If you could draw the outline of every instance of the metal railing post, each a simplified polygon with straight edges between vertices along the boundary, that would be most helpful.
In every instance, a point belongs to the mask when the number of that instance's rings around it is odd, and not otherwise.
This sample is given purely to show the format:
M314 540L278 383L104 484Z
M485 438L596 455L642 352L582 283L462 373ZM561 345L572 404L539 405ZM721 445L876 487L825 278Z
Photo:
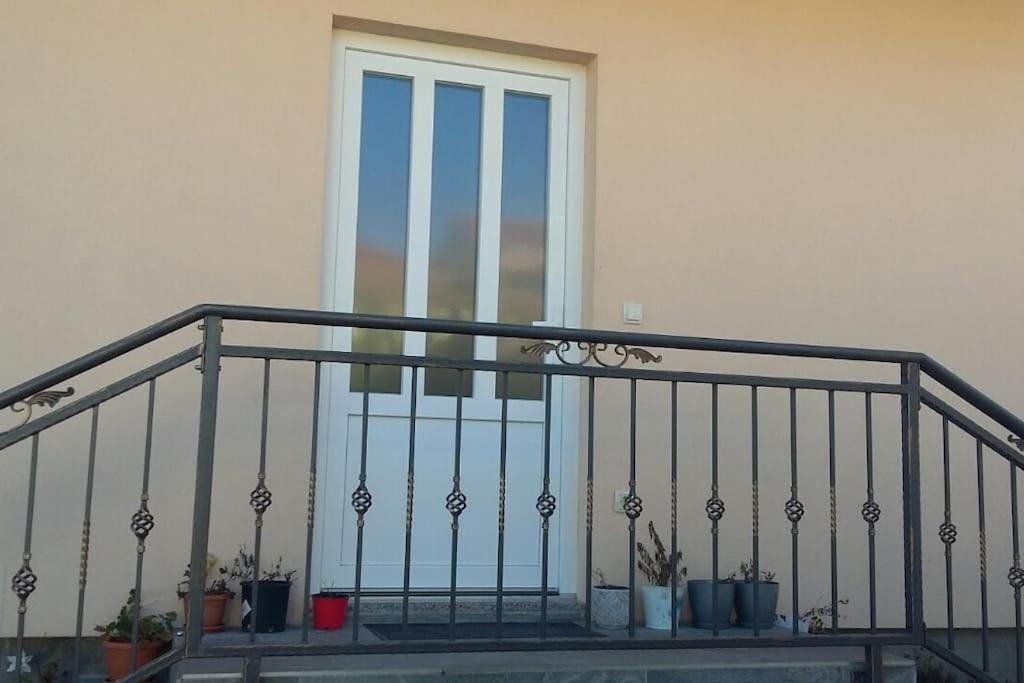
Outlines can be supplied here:
M925 634L923 619L923 586L920 471L920 365L914 361L901 364L901 383L908 389L902 400L901 413L902 422L903 462L905 581L907 629L924 640Z
M222 319L217 316L207 316L201 326L203 333L202 352L199 369L202 373L202 381L194 504L193 511L190 577L188 598L189 610L185 648L185 656L197 655L201 647L202 629L202 613L206 576L214 460L216 423L219 382Z

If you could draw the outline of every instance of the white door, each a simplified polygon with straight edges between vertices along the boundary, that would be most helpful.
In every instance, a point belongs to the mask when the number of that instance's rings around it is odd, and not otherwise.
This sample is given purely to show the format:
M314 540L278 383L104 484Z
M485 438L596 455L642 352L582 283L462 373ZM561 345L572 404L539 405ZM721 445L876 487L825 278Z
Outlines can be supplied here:
M566 307L566 221L569 132L569 79L350 48L343 51L341 101L333 304L336 310L451 319L563 325ZM410 585L419 590L448 588L450 577L452 518L444 503L453 488L458 371L428 368L417 371L415 390L412 369L377 366L369 370L365 482L373 502L365 517L362 582L365 590L403 587L411 397L416 392L414 504ZM493 588L496 584L501 388L494 372L462 373L463 408L460 483L468 505L459 518L458 587ZM363 366L333 365L328 372L327 429L321 505L321 584L349 588L355 583L356 517L349 499L359 482L363 429ZM542 489L544 442L544 386L540 375L513 375L509 386L504 585L508 588L538 589L541 573L541 519L534 505ZM338 330L329 342L333 349L446 358L525 361L519 340L471 339L434 334ZM550 488L557 497L561 492L565 384L555 379L552 389ZM557 588L562 527L553 520L550 538L549 584Z

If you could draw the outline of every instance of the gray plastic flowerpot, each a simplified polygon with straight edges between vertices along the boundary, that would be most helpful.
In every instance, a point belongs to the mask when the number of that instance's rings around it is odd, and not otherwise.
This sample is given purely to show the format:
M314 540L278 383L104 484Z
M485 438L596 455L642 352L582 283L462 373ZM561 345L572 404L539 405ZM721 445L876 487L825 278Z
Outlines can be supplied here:
M779 594L779 583L760 582L759 587L759 616L755 618L754 599L754 582L742 582L736 584L735 601L735 607L738 625L745 628L754 628L755 620L760 628L772 628L776 621L776 611Z
M714 619L714 582L709 579L692 579L687 582L687 587L691 611L693 615L693 626L704 629L711 629L716 621L719 629L725 629L731 626L730 619L733 608L735 587L733 582L720 581L717 583L718 605L717 620Z

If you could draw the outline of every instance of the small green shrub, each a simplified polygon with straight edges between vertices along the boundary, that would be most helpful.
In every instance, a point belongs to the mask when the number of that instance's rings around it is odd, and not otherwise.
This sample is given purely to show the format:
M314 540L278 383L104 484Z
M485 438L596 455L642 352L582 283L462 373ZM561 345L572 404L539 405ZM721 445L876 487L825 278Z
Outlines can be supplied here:
M135 591L131 590L127 602L122 606L115 619L104 625L97 625L94 630L100 633L108 640L116 642L130 642L132 634L133 620L135 604ZM156 641L169 642L172 638L174 621L178 615L171 611L161 614L140 616L138 624L138 635L139 641Z

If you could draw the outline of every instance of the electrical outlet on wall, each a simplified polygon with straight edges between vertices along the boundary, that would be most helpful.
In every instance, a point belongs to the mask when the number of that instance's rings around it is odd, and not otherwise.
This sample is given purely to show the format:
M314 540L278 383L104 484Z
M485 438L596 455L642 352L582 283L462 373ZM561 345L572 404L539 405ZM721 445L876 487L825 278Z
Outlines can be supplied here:
M616 490L614 493L614 511L618 513L625 513L625 500L628 495L628 490Z
M641 303L633 302L628 302L623 304L623 322L629 324L641 324L643 320L643 307Z

